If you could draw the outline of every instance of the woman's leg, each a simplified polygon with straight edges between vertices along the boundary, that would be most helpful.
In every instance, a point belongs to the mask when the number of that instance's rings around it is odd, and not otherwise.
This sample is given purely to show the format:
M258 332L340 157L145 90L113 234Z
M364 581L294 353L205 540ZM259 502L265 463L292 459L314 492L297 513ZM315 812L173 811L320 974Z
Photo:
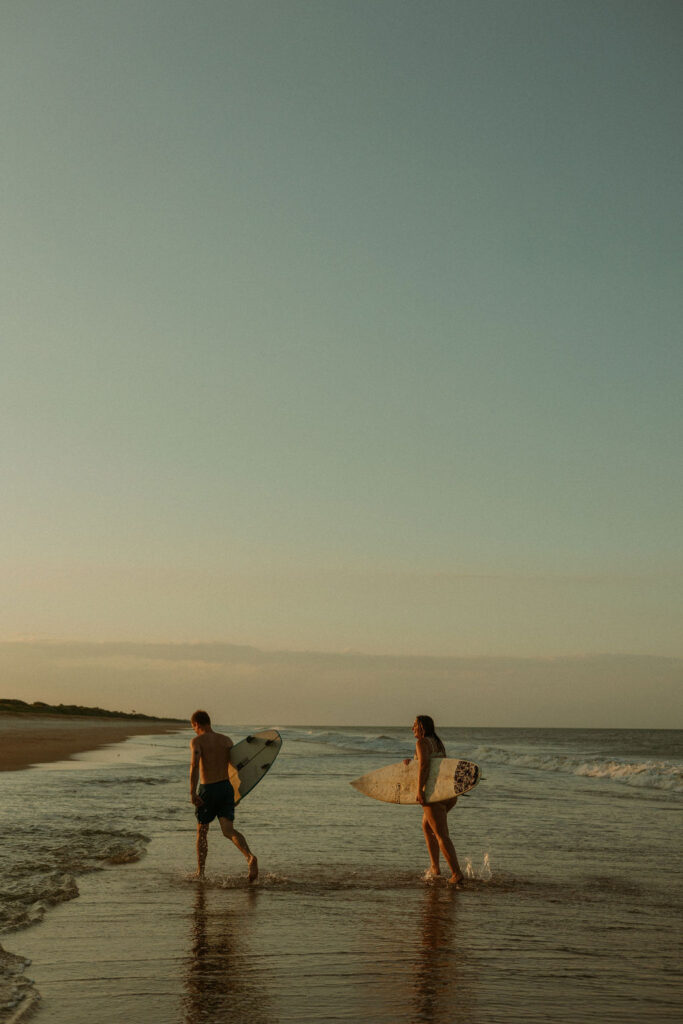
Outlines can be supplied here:
M463 877L457 858L455 849L449 835L447 820L447 809L445 805L437 803L424 806L424 817L436 839L440 850L443 854L448 864L452 874L449 880L454 883L460 881Z
M427 814L423 812L422 827L430 859L430 872L434 875L440 875L439 852L439 843L427 819Z

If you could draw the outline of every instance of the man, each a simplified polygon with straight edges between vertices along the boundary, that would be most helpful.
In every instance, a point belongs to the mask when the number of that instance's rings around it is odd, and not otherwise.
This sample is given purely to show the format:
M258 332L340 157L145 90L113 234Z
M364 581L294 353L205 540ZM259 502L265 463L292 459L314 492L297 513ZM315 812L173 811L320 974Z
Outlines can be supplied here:
M232 740L225 735L213 731L208 713L198 709L192 716L191 725L196 735L191 741L190 798L194 806L198 824L197 837L198 878L203 878L208 846L208 831L210 822L217 817L224 836L230 839L247 860L249 882L255 881L258 875L258 860L251 852L244 836L234 829L234 793L229 777L230 752L233 745Z

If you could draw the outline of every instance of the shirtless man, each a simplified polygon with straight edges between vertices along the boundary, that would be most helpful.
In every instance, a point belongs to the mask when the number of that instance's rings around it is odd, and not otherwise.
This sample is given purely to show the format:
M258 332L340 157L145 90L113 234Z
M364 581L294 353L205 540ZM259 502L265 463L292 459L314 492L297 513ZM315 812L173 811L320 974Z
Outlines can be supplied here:
M229 838L248 861L248 881L255 881L258 875L258 860L251 852L244 836L234 829L234 791L229 779L228 766L230 762L230 751L234 744L228 736L213 731L208 713L198 709L192 716L191 725L196 735L191 741L190 798L194 806L198 824L197 837L198 878L203 878L208 846L208 831L210 822L217 816L224 837Z

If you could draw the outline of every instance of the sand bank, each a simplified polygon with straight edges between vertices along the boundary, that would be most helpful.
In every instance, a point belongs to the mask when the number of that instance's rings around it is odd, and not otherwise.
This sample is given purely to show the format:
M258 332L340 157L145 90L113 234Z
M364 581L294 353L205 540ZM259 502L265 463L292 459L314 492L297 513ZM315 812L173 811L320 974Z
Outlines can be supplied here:
M157 721L132 720L60 715L48 716L0 714L0 771L18 770L34 764L68 759L75 754L125 740L130 736L168 733L188 728L184 723Z

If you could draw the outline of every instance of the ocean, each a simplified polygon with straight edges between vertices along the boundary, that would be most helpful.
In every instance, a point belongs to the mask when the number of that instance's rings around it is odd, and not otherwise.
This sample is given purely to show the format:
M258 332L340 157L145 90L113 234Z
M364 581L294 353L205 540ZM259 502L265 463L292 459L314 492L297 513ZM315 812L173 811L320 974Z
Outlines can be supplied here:
M210 831L206 882L195 881L195 823L188 798L189 732L132 739L73 760L2 774L0 810L0 1022L34 1019L37 1024L262 1024L317 1021L455 1024L504 1024L508 1022L672 1022L681 1020L680 932L683 879L680 869L683 739L682 731L439 728L449 755L475 760L485 777L449 814L450 832L468 881L462 891L424 877L428 862L417 808L381 804L364 797L348 784L354 777L410 755L415 748L409 725L404 728L282 727L283 749L271 772L238 808L236 822L259 859L260 881L249 887L244 859L214 824ZM224 728L235 740L275 722Z

